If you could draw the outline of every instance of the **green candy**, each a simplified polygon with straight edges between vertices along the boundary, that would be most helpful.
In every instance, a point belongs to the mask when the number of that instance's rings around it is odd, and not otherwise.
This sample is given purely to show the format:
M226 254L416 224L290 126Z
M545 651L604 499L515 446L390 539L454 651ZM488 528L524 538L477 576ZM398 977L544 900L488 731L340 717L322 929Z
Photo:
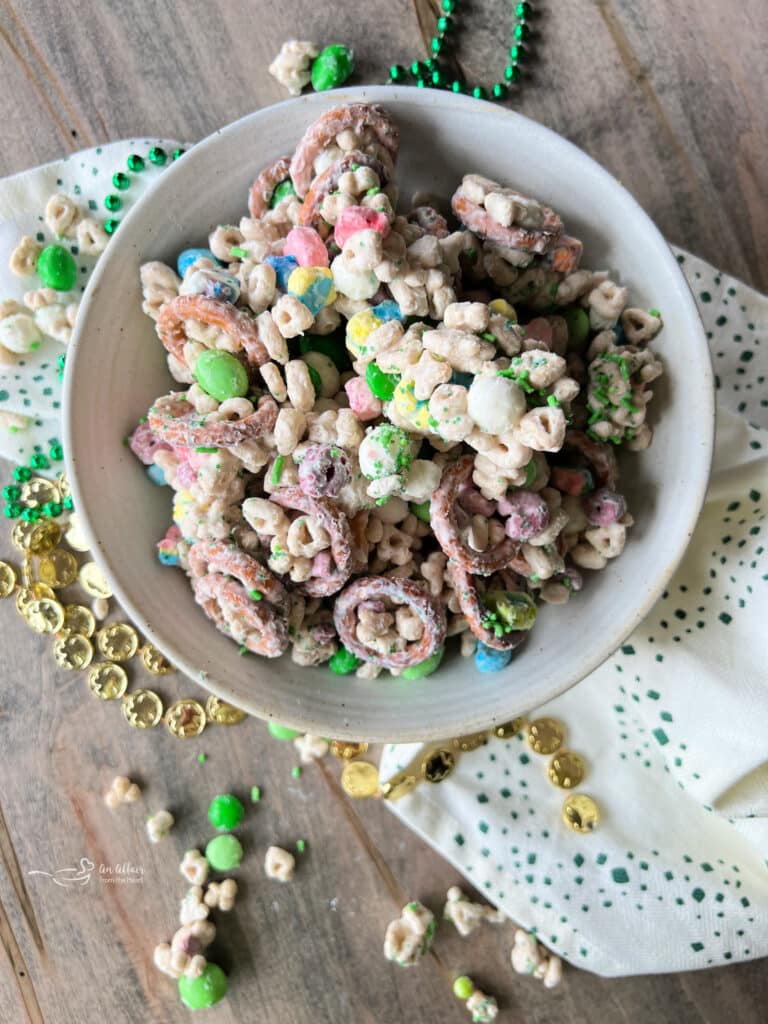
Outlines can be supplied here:
M460 1000L465 1001L471 997L475 989L474 982L467 976L461 976L456 978L453 984L453 993Z
M227 352L215 350L206 350L198 358L195 364L194 373L200 387L208 394L220 401L247 395L249 388L247 371L236 357Z
M317 351L329 357L340 372L346 372L350 367L350 362L344 342L336 335L314 335L308 334L300 337L299 342L300 353L304 354L311 351Z
M426 523L430 523L430 515L431 501L427 501L420 503L410 503L410 509L417 518Z
M75 283L77 275L77 267L72 255L60 245L52 244L45 247L38 256L37 271L44 287L49 287L58 291L69 291Z
M243 853L242 845L234 835L226 834L211 839L205 848L205 857L212 869L219 872L228 872L238 867L242 861Z
M445 648L441 647L432 655L420 663L405 669L402 673L402 677L411 680L423 678L435 672L443 659Z
M220 794L213 798L208 811L208 819L212 826L219 831L231 830L237 827L243 819L245 811L244 807L238 798L231 794Z
M345 675L350 673L356 669L361 661L351 652L342 646L328 661L328 666L333 673L340 675Z
M316 398L320 398L322 391L322 379L316 368L308 363L306 363L308 374L314 390Z
M384 401L390 401L393 397L397 385L400 381L400 375L387 373L381 370L374 361L367 364L365 376L366 382L374 396Z
M311 72L311 82L315 91L324 91L335 88L341 85L347 80L354 70L353 52L342 44L333 44L324 48L312 63Z
M226 994L228 986L227 978L221 968L215 964L209 962L200 976L195 978L189 978L182 975L178 981L178 989L182 1003L188 1008L193 1010L211 1007L220 1001Z
M292 181L289 179L285 179L276 186L273 192L270 202L270 208L277 206L283 199L296 194Z
M268 724L268 730L272 737L278 740L285 741L289 741L302 734L298 731L271 721Z
M588 314L583 308L573 306L563 311L562 315L566 322L568 330L568 348L574 350L580 350L584 345L588 337L590 329L590 323Z
M529 594L522 592L494 591L486 592L483 598L483 603L488 610L494 613L508 628L503 631L518 631L531 629L536 619L537 610L535 602Z

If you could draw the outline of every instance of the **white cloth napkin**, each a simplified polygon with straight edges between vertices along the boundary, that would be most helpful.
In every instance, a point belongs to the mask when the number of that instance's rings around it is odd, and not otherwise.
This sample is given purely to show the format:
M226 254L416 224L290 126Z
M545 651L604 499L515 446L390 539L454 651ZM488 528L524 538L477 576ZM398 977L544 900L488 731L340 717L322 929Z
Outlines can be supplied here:
M421 783L412 794L388 805L391 811L447 859L491 901L561 956L580 967L608 976L693 969L764 956L768 953L768 681L766 630L768 597L768 299L687 253L677 255L696 297L710 341L718 388L717 430L713 471L704 511L685 558L666 593L634 635L603 666L569 692L529 714L559 718L566 725L566 746L587 757L587 775L578 790L594 797L603 817L595 833L578 836L563 825L559 814L567 792L552 787L545 775L548 759L531 752L522 734L510 741L494 740L473 752L462 754L452 775L441 784ZM381 763L382 780L390 778L419 752L419 745L386 746Z
M669 592L627 644L587 680L534 714L558 716L567 725L567 745L587 757L588 774L580 790L591 794L600 806L603 821L594 835L578 836L560 824L560 810L565 794L545 781L545 759L530 752L522 737L495 742L461 757L454 775L438 786L425 784L390 808L505 912L573 964L606 975L683 970L768 954L768 679L764 623L768 609L766 541L768 413L768 299L682 251L677 255L697 297L710 336L718 383L718 427L714 472L702 520ZM9 254L22 234L50 236L42 220L46 200L56 190L74 196L95 218L108 216L102 202L130 152L145 156L155 143L171 154L175 141L138 139L98 147L0 181L0 253ZM21 462L59 436L60 383L55 362L64 347L50 339L35 353L0 367L0 409L29 417L29 427L12 434L0 424L0 455ZM148 162L123 194L121 218L161 172ZM0 299L17 298L40 284L12 275L4 258L0 264ZM411 745L385 747L381 768L385 780L420 750ZM80 292L96 260L78 256Z

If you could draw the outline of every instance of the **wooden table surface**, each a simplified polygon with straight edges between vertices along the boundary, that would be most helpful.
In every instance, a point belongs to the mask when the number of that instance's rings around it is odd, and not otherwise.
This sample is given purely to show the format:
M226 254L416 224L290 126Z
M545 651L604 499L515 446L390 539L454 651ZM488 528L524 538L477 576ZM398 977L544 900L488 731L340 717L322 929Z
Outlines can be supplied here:
M380 955L384 927L407 899L417 897L437 908L456 874L375 802L352 803L338 787L338 763L329 759L293 780L294 750L267 738L264 726L253 720L188 743L127 728L116 706L91 699L82 677L56 670L47 641L29 632L7 602L0 607L0 1023L185 1022L172 982L151 967L152 947L172 934L182 882L176 868L182 850L207 838L206 807L212 793L262 785L265 799L249 818L240 907L220 926L216 958L231 974L230 997L216 1011L216 1021L277 1021L281 1024L448 1024L469 1019L451 993L451 977L464 970L500 999L507 1022L755 1022L765 1020L768 986L764 962L671 976L606 981L572 969L554 993L510 971L511 926L487 928L466 942L447 932L417 971L393 969ZM623 180L669 238L762 288L768 288L768 187L766 101L768 8L762 0L692 0L684 6L656 0L550 0L540 3L535 58L514 106L576 142ZM391 0L382 4L192 0L86 0L67 6L47 0L5 0L0 6L0 173L10 173L98 142L147 133L192 140L284 94L265 69L284 39L293 36L353 44L358 60L357 81L383 81L388 64L423 57L434 0ZM473 0L459 59L468 79L494 81L504 64L510 2ZM85 886L63 887L28 872L75 866L84 855L98 865L132 864L143 871L139 884L112 884L97 875ZM295 883L282 888L263 879L260 860L268 843L292 844L299 836L309 841ZM101 795L117 772L126 772L145 786L144 802L112 814ZM169 841L150 847L142 830L146 813L167 805L180 822ZM194 685L174 676L158 687L169 697L198 694ZM6 536L1 538L0 557L17 561Z

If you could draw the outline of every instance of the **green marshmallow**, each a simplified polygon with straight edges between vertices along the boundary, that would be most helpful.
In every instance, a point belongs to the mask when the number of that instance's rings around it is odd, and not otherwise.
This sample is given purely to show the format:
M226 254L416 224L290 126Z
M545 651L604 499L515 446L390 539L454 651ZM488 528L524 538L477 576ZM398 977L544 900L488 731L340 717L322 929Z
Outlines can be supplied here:
M211 1007L217 1003L226 995L228 984L226 976L220 967L212 963L208 963L200 977L190 978L182 975L178 981L178 989L182 1003L188 1008L193 1010Z
M568 349L579 351L584 345L587 340L590 329L590 323L589 316L583 308L574 306L563 311L562 315L566 322L568 330Z
M59 245L52 244L45 247L39 255L37 263L37 271L44 287L48 287L58 291L69 291L75 283L77 275L77 268L74 258L66 249Z
M359 659L351 652L342 646L328 661L328 666L333 673L343 675L349 674L357 668L360 663Z
M211 839L205 848L205 857L212 869L219 872L227 872L239 867L243 856L243 849L241 844L235 836L230 834L224 834Z
M233 398L247 396L249 388L248 376L244 367L236 357L227 352L215 350L205 350L195 362L194 374L200 387L209 395L221 402Z
M271 721L268 724L268 730L272 737L278 740L285 741L289 741L302 734L298 731Z
M374 396L384 401L390 401L393 397L396 388L401 379L398 374L390 374L383 371L377 366L375 362L370 362L366 368L365 377L367 384Z
M231 794L222 794L215 796L209 807L208 818L212 826L219 831L226 831L236 828L243 819L245 811L243 805L238 798Z
M350 49L340 44L333 44L324 48L313 62L311 70L311 79L313 88L317 91L324 91L338 87L344 83L352 73L354 69L353 53Z
M445 648L441 647L432 655L420 663L406 668L402 673L402 677L411 680L423 678L435 672L441 663L444 655Z
M494 613L507 627L503 632L527 630L531 629L536 619L537 609L535 602L529 594L522 592L494 591L486 592L483 598L483 604L490 611Z

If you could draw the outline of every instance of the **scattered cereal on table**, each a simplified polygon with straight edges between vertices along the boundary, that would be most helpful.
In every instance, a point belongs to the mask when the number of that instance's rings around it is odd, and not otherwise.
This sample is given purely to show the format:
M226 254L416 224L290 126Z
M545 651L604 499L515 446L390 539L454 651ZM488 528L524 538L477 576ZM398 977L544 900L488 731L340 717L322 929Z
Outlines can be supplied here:
M448 889L443 915L444 919L453 923L462 938L469 936L485 921L495 924L503 923L507 919L504 913L489 906L472 902L462 891L458 886L453 886Z
M127 776L116 776L113 780L109 789L105 795L104 800L108 807L113 810L126 803L132 803L138 801L141 797L141 790L137 783L133 783Z
M149 838L152 843L157 843L168 836L175 823L175 820L172 814L166 810L160 810L148 818L146 825L146 830Z
M436 922L432 912L418 901L411 901L403 909L399 918L390 922L385 933L384 948L384 956L403 968L416 965L431 947L436 929Z
M282 848L275 846L270 846L266 853L264 865L265 873L268 878L284 883L292 880L294 874L295 864L295 859L292 854Z
M529 974L542 981L546 988L554 988L560 983L562 975L562 961L556 954L552 953L539 943L533 935L522 929L516 929L514 939L514 945L511 952L511 961L514 971L519 974Z

